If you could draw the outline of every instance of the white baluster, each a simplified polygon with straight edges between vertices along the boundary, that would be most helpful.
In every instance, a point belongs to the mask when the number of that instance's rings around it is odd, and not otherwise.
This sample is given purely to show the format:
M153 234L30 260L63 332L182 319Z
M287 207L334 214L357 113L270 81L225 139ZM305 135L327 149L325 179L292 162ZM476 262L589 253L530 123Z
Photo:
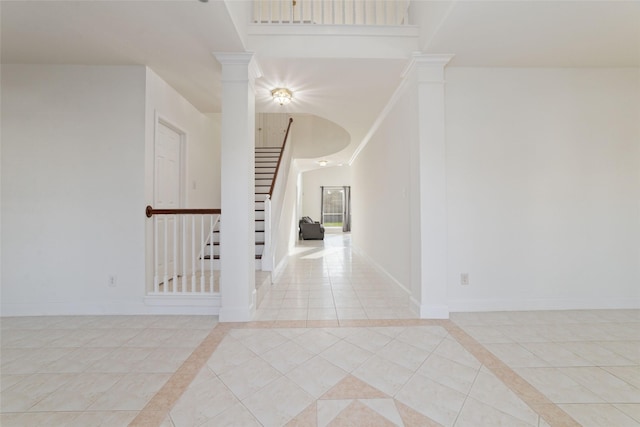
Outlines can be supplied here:
M158 274L159 266L159 250L158 245L159 245L158 222L158 218L157 214L154 218L154 292L159 292L159 278Z
M342 19L341 23L344 24L346 24L346 0L342 0Z
M191 284L191 292L195 292L196 286L196 256L197 258L196 246L195 215L191 215L192 234L191 238L192 246L192 261Z
M208 236L210 243L210 251L213 255L214 252L213 237L213 230L215 226L214 215L210 215L210 226ZM210 275L210 292L213 293L214 289L214 285L213 264L214 258L212 254L210 257L209 267Z
M364 0L362 1L363 17L363 24L366 25L367 25L367 12L366 14L367 8L367 4L366 0Z
M182 241L181 245L182 249L182 270L181 291L186 293L187 289L187 250L188 252L187 242L186 223L188 219L186 215L182 215L181 218L182 231L181 233L182 237Z
M332 24L335 25L336 23L336 11L335 13L336 2L334 1L330 1L330 3L332 11Z
M172 291L174 294L177 290L178 280L178 263L179 265L178 256L178 231L179 223L178 225L179 218L178 220L178 215L174 215L173 228L173 236L174 234L173 243L173 276Z
M352 5L353 13L352 20L352 24L356 25L356 0L352 0Z
M163 292L167 292L168 282L168 227L167 214L164 217L164 225L163 227L164 231L163 236L164 240L163 244L164 248L164 262L163 266L164 270L163 279Z
M325 24L325 7L324 0L320 0L321 8L321 24Z
M203 292L205 283L204 272L205 263L204 256L204 250L206 242L205 238L204 215L200 216L201 234L200 232L201 240L201 258L200 256L201 261L200 282L200 292ZM209 256L213 257L213 253Z
M376 25L377 23L377 9L378 1L376 0L373 3L373 25Z
M404 25L409 25L409 4L408 0L405 0L404 3L405 3L404 7L403 22Z

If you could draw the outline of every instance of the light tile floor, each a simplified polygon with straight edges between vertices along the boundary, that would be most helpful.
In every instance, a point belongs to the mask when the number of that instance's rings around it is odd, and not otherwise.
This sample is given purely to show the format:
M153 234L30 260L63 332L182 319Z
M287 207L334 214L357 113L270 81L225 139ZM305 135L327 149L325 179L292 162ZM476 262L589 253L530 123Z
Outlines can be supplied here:
M407 293L386 276L373 268L365 259L351 250L350 234L333 234L327 233L324 240L299 241L295 252L262 301L256 314L255 320L327 320L368 319L398 319L415 318L417 314L410 309L410 301Z
M462 313L453 314L450 321L408 320L408 303L393 302L377 313L375 299L399 297L400 293L348 249L348 236L333 236L320 247L318 242L306 242L272 289L285 294L265 297L276 313L257 313L268 319L242 324L218 324L214 318L193 316L99 316L2 318L0 357L0 425L5 426L319 426L640 426L640 310ZM310 309L328 299L336 317L320 315ZM360 310L357 314L341 316L340 305L346 299Z

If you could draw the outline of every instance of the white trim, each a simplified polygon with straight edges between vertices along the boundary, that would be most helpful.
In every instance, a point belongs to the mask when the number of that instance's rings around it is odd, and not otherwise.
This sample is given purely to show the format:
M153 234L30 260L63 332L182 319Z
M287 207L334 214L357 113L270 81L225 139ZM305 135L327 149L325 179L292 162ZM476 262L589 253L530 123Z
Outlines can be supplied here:
M586 310L609 309L640 309L640 298L610 297L590 297L588 298L528 298L524 299L516 298L460 299L449 299L448 304L451 312L472 312L495 311L527 311L550 310Z
M121 301L106 302L102 304L93 302L86 302L78 301L74 302L56 303L51 302L30 304L10 304L2 305L0 313L1 317L34 316L106 315L218 315L219 309L219 298L216 306L216 296L207 298L199 297L202 301L197 304L188 304L186 300L179 304L176 300L166 305L150 301L158 297L145 297L136 303ZM162 297L163 301L168 298ZM147 305L147 301L152 302Z
M397 88L387 103L374 122L369 130L352 155L348 163L350 167L363 149L364 149L398 101L410 82L409 75L416 63L431 64L439 65L444 68L453 57L455 55L449 54L424 54L420 52L414 52L411 58L403 70L400 76L402 80ZM443 80L438 83L444 83Z
M254 56L254 52L213 52L212 54L222 66L222 81L231 82L251 81L253 86L253 81L263 76L263 73L261 68Z
M403 78L399 85L387 103L374 122L365 136L356 149L348 162L349 166L351 166L357 157L370 141L393 108L399 100L401 96L407 88L409 83L409 79Z
M379 264L365 253L358 248L352 245L352 250L357 254L362 257L376 269L380 273L385 276L390 280L398 287L407 294L411 301L414 301L413 296L410 290L408 289L401 283L392 275Z
M421 305L419 301L415 299L410 290L408 289L379 264L362 251L352 245L352 250L362 257L377 270L384 275L408 295L410 307L411 311L416 314L422 319L448 319L450 311L448 306L439 306Z
M278 25L250 24L246 27L248 36L352 36L365 37L394 37L415 38L420 36L420 27L415 25L329 25L325 24L321 25L299 24L292 24Z
M179 165L180 169L179 174L180 178L179 189L179 208L185 207L188 200L186 196L187 190L186 184L187 168L187 132L177 125L170 119L155 109L154 112L154 125L153 148L153 189L152 200L155 207L156 202L155 198L156 192L156 163L155 159L159 125L161 124L172 130L178 134L180 138L180 154Z
M271 273L272 281L272 283L275 282L280 279L280 277L284 271L284 269L286 266L288 262L289 255L288 255L284 257L283 258L273 270Z

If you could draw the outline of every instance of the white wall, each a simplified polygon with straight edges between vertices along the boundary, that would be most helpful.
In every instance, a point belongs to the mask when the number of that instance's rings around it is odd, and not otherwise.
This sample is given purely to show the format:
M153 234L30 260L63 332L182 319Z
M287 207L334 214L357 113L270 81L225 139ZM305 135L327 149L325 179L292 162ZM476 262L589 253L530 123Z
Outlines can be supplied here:
M312 218L316 221L320 221L321 209L321 186L351 186L351 175L350 166L344 165L345 166L325 167L309 171L302 173L302 181L303 185L302 192L302 214L299 216L308 216Z
M448 239L447 244L448 300L450 311L631 307L640 307L640 107L640 75L637 69L493 69L451 68L447 70L446 102ZM414 131L419 119L414 116L413 83L409 83L406 90L353 164L353 245L406 286L412 279L410 259L416 259L410 236L419 231L415 218L415 170L410 154L417 138ZM470 274L470 286L460 286L460 273ZM391 230L379 224L394 224ZM420 297L412 286L414 297Z
M388 273L407 289L411 287L412 242L411 235L419 231L412 228L412 200L416 201L413 193L417 191L411 172L412 163L410 155L417 140L417 99L414 85L403 93L366 146L351 165L352 175L352 239L354 247ZM419 293L419 286L415 293Z
M639 306L640 297L640 75L637 69L486 69L450 68L447 73L448 274L450 309L456 310L612 307ZM470 273L470 286L460 286L460 272Z
M154 73L142 66L71 66L3 65L2 70L2 315L147 313L162 310L145 306L145 247L151 236L144 229L150 222L144 215L144 207L153 201L153 140L156 112L187 133L186 200L189 207L219 207L220 194L219 157L219 119L203 116ZM117 276L116 287L107 286L109 275Z
M144 114L145 68L136 66L97 67L88 66L2 65L2 72L2 279L2 315L107 313L126 312L142 303L144 289ZM117 287L108 287L109 274L117 275Z
M282 210L279 222L276 240L276 245L274 253L274 271L277 276L280 269L284 266L283 262L295 245L298 236L296 214L297 192L297 183L298 171L292 161L287 178L285 192L282 203Z

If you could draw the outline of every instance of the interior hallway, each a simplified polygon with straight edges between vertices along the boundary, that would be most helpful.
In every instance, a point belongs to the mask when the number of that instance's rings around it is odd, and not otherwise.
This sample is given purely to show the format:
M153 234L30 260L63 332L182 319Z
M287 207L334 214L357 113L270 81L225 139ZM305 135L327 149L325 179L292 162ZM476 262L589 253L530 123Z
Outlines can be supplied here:
M334 321L336 327L339 320L358 319L396 319L417 318L417 313L411 313L408 294L383 274L377 271L363 257L352 251L350 233L332 232L328 229L323 240L299 240L294 253L289 259L283 272L278 276L260 304L254 320L321 320Z
M349 235L327 235L325 242L303 242L257 312L257 321L241 324L219 324L213 316L85 316L2 318L0 425L7 426L282 426L581 426L640 426L640 310L619 310L474 313L453 313L451 320L434 321L409 318L408 301L349 248Z

